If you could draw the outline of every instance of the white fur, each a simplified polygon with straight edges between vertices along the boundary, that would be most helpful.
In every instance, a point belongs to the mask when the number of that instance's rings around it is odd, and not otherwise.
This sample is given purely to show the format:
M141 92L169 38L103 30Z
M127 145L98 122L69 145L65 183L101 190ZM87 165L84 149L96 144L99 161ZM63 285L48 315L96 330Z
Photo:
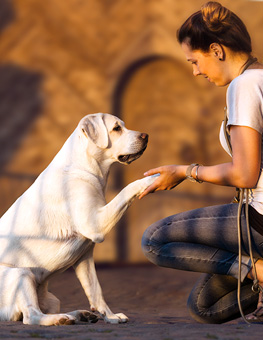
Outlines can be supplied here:
M23 323L30 324L48 325L59 324L71 324L77 319L81 319L87 311L76 311L65 314L59 314L59 300L52 294L48 292L48 281L51 276L73 266L84 290L89 300L92 311L96 311L103 317L106 322L115 323L125 322L129 319L123 314L113 314L103 299L101 288L97 278L93 258L93 249L96 243L102 242L105 236L114 226L124 213L134 198L140 194L154 181L154 177L147 177L129 184L110 202L106 205L105 196L105 188L110 167L112 163L117 162L120 155L136 154L146 147L147 141L147 136L138 132L127 130L121 120L109 114L92 114L84 117L50 164L40 175L32 185L9 209L0 220L0 320L16 320L23 319Z

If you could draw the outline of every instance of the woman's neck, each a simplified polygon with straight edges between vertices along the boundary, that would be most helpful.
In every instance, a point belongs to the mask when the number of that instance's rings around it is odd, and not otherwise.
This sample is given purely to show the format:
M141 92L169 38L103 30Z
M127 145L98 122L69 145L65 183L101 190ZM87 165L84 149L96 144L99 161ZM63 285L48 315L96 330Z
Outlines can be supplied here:
M251 56L249 56L247 60L243 65L241 68L240 73L241 74L247 69L253 66L253 64L257 62L257 58L255 58Z
M229 49L228 48L226 62L228 63L228 67L230 79L232 80L241 74L247 69L255 68L256 64L261 64L257 63L257 61L251 54L245 53L240 53L234 52Z

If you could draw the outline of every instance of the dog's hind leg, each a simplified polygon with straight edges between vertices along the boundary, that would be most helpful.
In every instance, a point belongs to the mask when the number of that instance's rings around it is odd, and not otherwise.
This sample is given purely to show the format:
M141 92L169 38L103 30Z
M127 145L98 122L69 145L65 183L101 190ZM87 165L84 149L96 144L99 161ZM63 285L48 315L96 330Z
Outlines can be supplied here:
M35 278L33 274L29 268L13 268L2 266L0 266L0 273L1 285L0 290L1 294L0 313L0 319L3 321L16 321L22 318L24 324L47 325L62 325L73 324L75 320L73 316L65 314L53 314L49 315L43 314L39 307Z
M46 281L40 285L37 290L37 291L39 306L42 312L46 314L56 314L60 312L60 301L55 295L48 291L48 281Z
M60 301L55 295L48 291L48 281L45 281L44 283L40 285L37 291L39 305L42 312L46 314L56 314L60 312ZM98 321L98 316L93 313L87 310L76 310L71 312L67 312L66 314L71 316L75 318L77 321L81 321L90 323L94 323Z

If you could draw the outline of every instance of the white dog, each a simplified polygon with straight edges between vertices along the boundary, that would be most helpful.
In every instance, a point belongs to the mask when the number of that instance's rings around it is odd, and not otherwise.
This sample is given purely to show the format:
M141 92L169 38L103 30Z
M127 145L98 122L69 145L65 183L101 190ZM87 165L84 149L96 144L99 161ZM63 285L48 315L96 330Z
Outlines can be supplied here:
M105 236L119 220L135 197L141 194L154 180L154 176L144 178L129 184L110 202L106 205L105 196L105 188L111 163L118 162L127 164L140 157L146 148L148 139L147 134L125 129L123 121L111 115L99 113L85 116L50 164L40 175L33 184L9 209L0 220L0 320L14 321L23 319L24 324L50 325L71 324L76 320L97 322L97 315L84 310L59 315L60 301L48 291L48 281L50 277L73 266L77 276L89 300L92 311L97 311L108 323L120 323L129 320L123 313L113 314L104 300L94 267L93 254L94 245L103 241Z

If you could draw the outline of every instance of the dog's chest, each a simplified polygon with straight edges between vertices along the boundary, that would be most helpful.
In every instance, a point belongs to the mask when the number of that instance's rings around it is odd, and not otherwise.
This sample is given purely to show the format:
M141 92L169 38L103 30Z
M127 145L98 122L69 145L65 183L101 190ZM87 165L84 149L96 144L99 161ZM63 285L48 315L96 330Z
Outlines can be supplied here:
M75 264L90 248L93 244L91 240L78 237L70 237L69 239L55 240L44 238L46 239L34 239L34 238L19 240L19 242L14 242L12 249L14 251L3 251L0 257L1 262L21 267L42 268L45 272L49 273L68 268Z
M93 242L87 239L83 241L77 240L68 240L65 244L61 245L55 249L51 249L54 247L47 247L46 257L39 259L38 266L34 267L32 264L27 266L31 267L31 269L36 278L37 283L40 284L51 276L60 272L62 272L71 267L93 247ZM42 251L40 248L40 252Z
M73 237L68 240L59 244L55 251L50 252L55 256L49 256L45 262L46 267L51 271L59 270L64 268L68 268L75 264L85 253L87 253L92 245L92 241L87 239L83 239Z

